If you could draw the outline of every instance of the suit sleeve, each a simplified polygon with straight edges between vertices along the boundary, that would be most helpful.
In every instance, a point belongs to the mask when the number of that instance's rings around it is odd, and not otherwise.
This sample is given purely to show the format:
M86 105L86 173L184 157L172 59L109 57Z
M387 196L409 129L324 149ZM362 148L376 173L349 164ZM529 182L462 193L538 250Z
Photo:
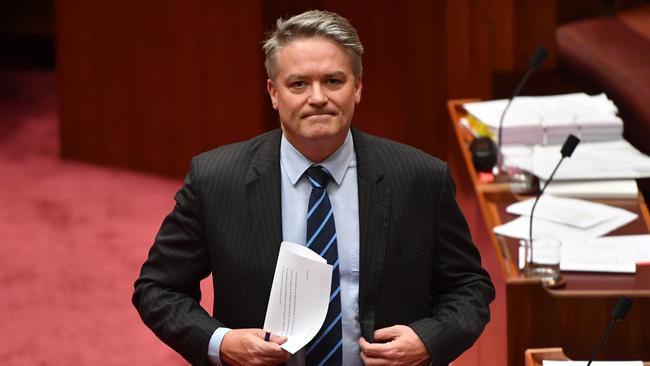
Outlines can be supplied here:
M445 365L456 358L476 341L490 318L489 304L494 300L495 292L488 273L481 266L480 254L472 241L466 221L455 200L455 187L447 166L444 164L442 186L440 192L436 234L436 238L431 296L431 317L422 319L409 325L423 341L431 355L432 365Z
M200 281L208 276L210 272L209 256L204 238L202 214L196 164L193 159L190 170L182 187L175 197L176 203L174 209L164 220L138 278L135 283L135 289L132 300L145 324L164 342L180 354L191 363L197 365L208 365L207 351L210 338L215 329L223 325L210 316L200 305Z

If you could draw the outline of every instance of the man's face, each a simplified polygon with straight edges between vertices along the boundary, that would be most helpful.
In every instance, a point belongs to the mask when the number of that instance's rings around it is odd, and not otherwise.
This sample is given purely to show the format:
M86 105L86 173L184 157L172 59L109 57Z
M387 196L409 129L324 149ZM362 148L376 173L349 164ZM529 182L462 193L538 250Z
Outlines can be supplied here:
M277 54L276 73L274 80L267 80L267 87L274 109L278 110L283 131L289 142L309 158L318 162L330 155L343 143L349 128L356 104L360 102L362 85L361 80L354 77L350 60L344 48L332 41L321 37L296 39L280 49Z

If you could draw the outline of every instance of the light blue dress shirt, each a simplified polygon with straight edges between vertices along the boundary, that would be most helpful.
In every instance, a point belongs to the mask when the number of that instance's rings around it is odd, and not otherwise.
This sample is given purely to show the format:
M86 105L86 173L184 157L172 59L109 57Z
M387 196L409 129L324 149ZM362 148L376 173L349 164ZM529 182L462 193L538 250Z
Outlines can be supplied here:
M351 132L348 132L346 139L339 149L324 161L317 164L324 167L331 173L333 180L326 188L333 210L337 236L337 247L339 256L342 318L343 344L342 360L344 365L362 365L358 340L361 335L359 320L358 296L359 292L359 218L356 158ZM283 135L281 140L280 151L282 220L283 240L305 245L306 238L306 216L311 189L311 185L303 175L306 169L315 164L299 152ZM222 339L230 329L222 326L214 332L209 343L208 354L210 361L216 365L221 366L219 351ZM300 366L305 364L303 349L291 357L286 365L293 366Z

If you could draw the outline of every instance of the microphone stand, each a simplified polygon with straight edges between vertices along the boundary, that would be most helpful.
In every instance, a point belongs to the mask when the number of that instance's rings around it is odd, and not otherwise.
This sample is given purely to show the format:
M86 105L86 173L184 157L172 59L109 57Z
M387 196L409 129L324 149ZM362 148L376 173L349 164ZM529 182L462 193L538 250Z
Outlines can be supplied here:
M612 319L610 322L606 331L601 338L598 345L594 350L588 362L587 366L590 366L604 344L615 324L623 320L628 312L633 302L632 300L626 296L620 296L611 313Z
M590 366L592 362L596 357L609 335L611 331L614 327L618 320L614 319L613 318L610 322L606 331L601 337L601 338L596 348L593 352L587 365L588 366Z
M518 85L512 95L509 99L500 117L499 123L497 145L497 162L495 168L495 172L493 172L496 176L503 172L503 156L501 151L502 145L502 140L503 122L509 108L513 101L520 92L523 87L527 82L532 73L537 69L530 66L523 78L520 81Z
M530 258L526 255L525 262L526 264L525 271L528 275L530 266L533 262L533 226L534 212L539 200L547 187L553 179L558 169L565 158L570 157L581 140L571 134L568 135L561 149L561 158L556 165L548 179L536 197L532 207L529 219L529 240L527 245L530 254Z
M518 96L521 91L534 71L539 68L546 58L547 56L547 51L544 47L539 46L532 55L529 63L529 67L525 74L515 89L506 106L501 114L498 129L498 135L496 153L496 165L494 166L493 173L498 180L503 172L503 158L501 149L502 145L502 138L503 124L506 113L514 99Z
M551 174L548 180L547 180L537 196L532 207L530 216L529 225L529 234L530 256L530 261L532 262L533 249L532 242L532 232L534 212L537 204L540 198L544 192L546 188L552 180L556 172L563 161L567 157L563 156L562 157L557 164Z

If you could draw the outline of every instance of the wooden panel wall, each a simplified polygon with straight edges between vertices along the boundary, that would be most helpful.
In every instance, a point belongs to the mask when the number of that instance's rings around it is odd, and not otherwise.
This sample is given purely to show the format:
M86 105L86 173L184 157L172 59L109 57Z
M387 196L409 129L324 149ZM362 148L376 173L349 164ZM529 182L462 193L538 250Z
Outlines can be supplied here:
M221 144L247 138L267 129L264 111L265 81L259 44L262 33L262 15L260 6L243 6L239 2L221 1L189 1L68 0L57 2L57 39L62 157L153 172L171 176L182 176L187 170L189 158L196 153Z
M446 99L461 97L490 98L494 76L501 72L522 73L532 50L538 43L552 43L555 1L497 0L384 1L354 2L341 0L279 1L246 0L235 2L203 0L99 0L93 1L67 0L57 2L56 10L62 156L66 158L149 171L172 176L182 176L192 155L215 146L247 138L280 125L265 93L265 77L260 46L264 31L271 27L277 17L291 15L310 8L329 9L348 17L358 29L366 50L364 57L364 90L362 102L355 115L354 124L367 131L410 144L454 162L456 153L445 105Z

